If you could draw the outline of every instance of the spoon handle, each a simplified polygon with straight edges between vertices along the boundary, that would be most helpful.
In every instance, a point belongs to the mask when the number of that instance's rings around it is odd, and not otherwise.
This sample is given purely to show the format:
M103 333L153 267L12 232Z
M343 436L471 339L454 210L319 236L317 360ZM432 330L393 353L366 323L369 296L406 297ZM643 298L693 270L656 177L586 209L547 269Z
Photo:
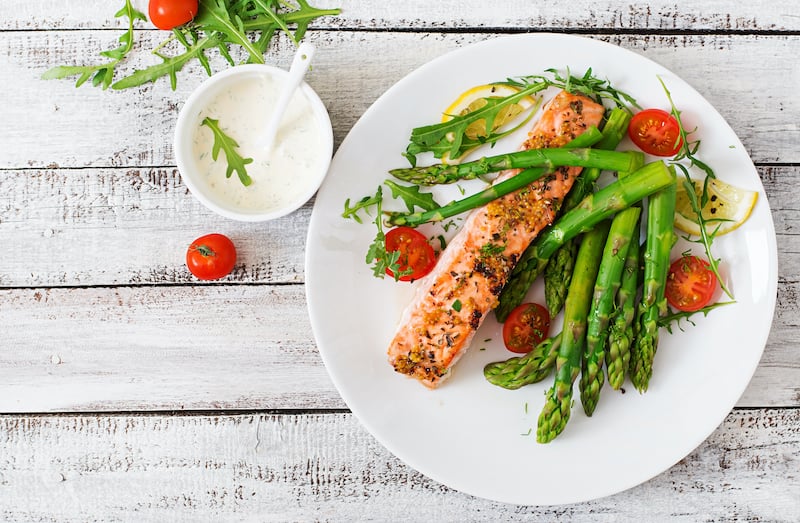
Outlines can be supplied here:
M268 152L271 150L282 119L288 105L295 91L302 81L314 55L315 47L311 44L305 42L300 44L296 52L290 68L289 73L280 95L275 105L273 113L266 128L262 139L259 145Z

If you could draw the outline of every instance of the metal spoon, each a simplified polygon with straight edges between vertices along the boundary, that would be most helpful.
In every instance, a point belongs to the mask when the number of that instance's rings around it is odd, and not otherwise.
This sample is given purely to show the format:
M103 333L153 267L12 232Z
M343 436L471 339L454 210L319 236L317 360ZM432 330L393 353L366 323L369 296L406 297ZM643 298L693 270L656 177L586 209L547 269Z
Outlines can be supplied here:
M298 47L290 68L289 73L280 96L277 101L271 118L264 132L263 137L259 143L259 147L269 153L273 147L276 135L281 123L282 118L295 91L301 83L308 68L315 51L315 47L307 43L301 43Z

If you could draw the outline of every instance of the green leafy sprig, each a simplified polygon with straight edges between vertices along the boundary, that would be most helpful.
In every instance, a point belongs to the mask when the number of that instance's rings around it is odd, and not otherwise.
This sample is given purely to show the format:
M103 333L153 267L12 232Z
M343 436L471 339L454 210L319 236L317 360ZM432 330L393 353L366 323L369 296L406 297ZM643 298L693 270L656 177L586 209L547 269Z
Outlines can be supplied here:
M701 314L705 317L713 310L720 307L736 303L735 301L727 301L725 302L718 302L704 307L695 311L683 311L671 312L665 316L659 318L658 322L659 326L666 328L669 333L672 334L673 324L678 326L679 329L684 330L680 324L681 321L686 321L695 326L694 322L691 318L696 314Z
M546 75L531 75L508 79L500 83L520 88L516 93L502 97L485 98L486 103L483 107L462 115L454 115L452 119L445 122L418 127L413 129L404 155L412 166L416 165L416 156L426 152L432 152L435 158L441 158L446 154L451 158L457 158L479 145L486 143L493 144L517 129L527 121L535 112L536 104L523 122L508 131L497 133L490 133L476 140L466 136L467 128L475 121L484 120L486 130L492 129L494 122L502 110L551 87L560 88L572 93L580 93L598 100L607 99L628 110L630 105L639 107L633 97L612 87L608 80L602 80L594 76L590 67L581 77L572 76L568 71L565 76L556 69L546 69Z
M525 88L530 85L537 85L543 83L548 87L555 87L574 94L578 93L594 99L600 103L604 100L610 100L617 106L630 112L630 106L640 108L635 99L630 95L613 87L609 80L603 80L593 75L591 66L581 77L573 76L568 67L565 75L555 68L546 69L545 73L549 73L551 77L543 75L532 75L521 77L515 80L509 80L510 84Z
M374 208L375 216L373 222L376 226L377 230L376 236L369 248L366 257L367 264L371 266L376 277L383 278L387 269L394 275L395 280L412 273L414 269L410 267L403 271L400 268L399 259L400 255L399 251L386 251L385 238L383 227L384 213L382 209L383 197L382 186L379 186L375 194L371 196L365 196L352 205L349 198L345 202L342 217L348 219L352 219L358 223L363 223L363 219L359 216L359 212L364 211L368 216ZM418 207L427 210L432 210L440 207L431 194L421 192L419 186L407 186L398 184L389 179L383 182L389 187L395 199L400 198L411 213Z
M365 262L372 267L374 277L383 278L389 270L394 276L395 280L412 273L413 269L409 267L405 270L400 269L399 259L401 255L400 251L387 251L383 226L382 206L383 198L382 188L380 185L374 195L362 198L352 207L348 198L345 202L345 207L342 217L352 219L359 223L363 223L362 218L357 214L362 210L369 215L371 207L375 207L375 216L373 222L377 229L376 235L367 252Z
M206 117L201 124L210 128L214 136L214 142L212 148L212 159L216 161L218 157L220 149L225 152L227 164L226 171L226 178L231 178L233 171L237 172L240 181L246 187L252 184L252 180L247 173L246 169L246 165L253 162L253 158L244 158L238 153L237 149L239 146L237 142L220 128L218 120Z
M111 59L110 61L99 64L82 66L68 66L64 65L51 68L42 75L42 79L62 79L78 75L75 87L79 87L91 78L93 87L99 86L105 91L112 83L116 66L124 59L133 48L134 40L134 21L139 20L147 21L146 15L132 7L130 0L126 0L124 6L114 14L115 18L126 17L129 25L126 30L118 39L120 45L116 48L99 52L101 56Z
M130 0L126 0L126 5L116 16L129 16L129 29L120 39L125 51L116 56L118 50L107 51L100 54L115 59L110 63L88 66L58 66L44 73L43 78L48 79L62 78L79 75L77 86L81 85L94 74L93 84L118 90L134 87L155 81L164 76L169 77L172 89L176 89L178 72L191 60L197 59L210 77L212 72L206 52L215 48L230 65L236 65L231 53L232 47L246 51L246 62L263 63L265 54L274 34L279 31L284 32L295 45L303 38L311 22L322 16L334 16L340 14L340 9L320 9L310 6L306 0L199 0L199 12L193 21L173 29L170 37L157 46L152 52L161 59L160 63L138 70L123 78L114 79L116 65L124 58L133 46L133 19L146 20L146 15L130 7ZM173 42L178 42L183 48L172 56L161 51Z
M721 220L707 220L703 215L702 210L709 201L708 184L710 180L716 178L714 171L709 165L695 157L700 145L700 140L689 141L689 135L697 130L686 131L681 118L681 112L677 109L670 92L659 75L658 79L662 86L670 105L670 113L678 123L679 131L680 149L670 163L682 171L684 177L683 184L692 209L696 216L696 221L700 231L700 236L697 240L684 236L687 241L702 244L709 264L709 268L716 276L721 289L729 298L733 299L733 295L724 282L719 271L720 259L714 257L712 251L712 245L720 226L710 232L706 228L709 222ZM701 195L698 199L695 189L695 182L690 175L689 168L681 162L688 159L690 167L696 167L705 173Z

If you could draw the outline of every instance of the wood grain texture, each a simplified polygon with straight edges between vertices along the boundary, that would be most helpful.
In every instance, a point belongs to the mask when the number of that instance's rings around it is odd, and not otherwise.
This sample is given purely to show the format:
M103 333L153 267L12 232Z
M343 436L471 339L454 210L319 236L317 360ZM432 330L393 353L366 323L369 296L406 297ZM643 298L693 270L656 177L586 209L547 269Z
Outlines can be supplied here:
M702 30L712 32L794 31L800 28L800 22L796 15L796 5L790 0L767 2L734 3L724 0L685 1L651 0L645 5L639 2L608 0L577 0L571 3L567 13L560 2L550 0L533 3L526 0L501 0L489 3L481 0L462 0L456 3L407 0L400 10L396 5L368 0L316 0L308 3L320 8L342 7L340 16L320 19L314 24L315 28L334 27L344 29L375 30L398 29L419 31L465 29L478 29L496 32L500 30L603 30L668 31ZM107 0L72 1L42 0L35 2L20 0L6 0L0 4L0 30L86 29L119 27L121 23L112 16L123 0L109 4ZM133 0L131 4L146 13L147 0Z
M290 216L265 224L241 224L216 217L190 197L176 169L172 148L174 122L186 96L207 76L195 62L179 73L176 92L165 81L122 92L73 87L73 81L42 81L39 75L54 65L92 62L118 41L122 20L112 18L123 0L4 0L0 2L0 90L4 103L0 143L0 407L0 428L0 520L7 521L592 521L800 521L800 315L800 215L795 201L800 177L799 81L800 21L795 0L769 2L576 0L572 2L509 0L375 2L371 0L309 0L319 7L343 6L342 15L318 20L308 37L319 49L308 80L328 105L338 145L366 109L393 84L431 59L470 43L520 32L567 32L607 41L639 53L680 74L723 114L756 162L768 196L778 237L780 269L776 313L762 361L737 407L701 447L663 474L626 492L593 502L557 507L523 507L495 503L456 492L410 469L377 443L350 413L327 376L311 333L304 293L303 256L311 203ZM231 235L240 251L235 273L222 281L200 284L190 277L183 264L184 249L195 236L216 230ZM149 51L167 36L142 24L136 34L137 47L123 73L155 62ZM287 68L294 48L280 35L265 58L270 63ZM227 66L214 54L211 61L217 71ZM133 0L144 11L148 0Z
M595 522L640 521L750 521L795 522L800 516L800 457L796 451L800 438L800 410L734 410L706 442L670 470L629 491L595 501L556 507L516 506L486 501L452 490L410 469L382 448L350 414L271 415L267 414L203 415L0 417L0 446L6 450L0 457L0 518L15 521L152 521L243 520L272 521L520 521L587 520ZM530 471L522 474L543 474L547 471Z
M346 408L328 377L313 340L302 285L267 286L219 285L213 286L165 286L61 288L0 290L0 317L4 318L3 347L0 351L0 412L153 411L158 410ZM795 350L800 340L793 308L782 308L777 315L759 368L737 406L800 406L800 371Z
M220 281L250 283L301 283L304 279L303 259L308 222L313 202L286 217L263 223L245 223L225 219L208 210L192 197L175 168L123 169L24 170L0 172L0 234L16 248L0 259L0 287L30 287L37 286L198 283L185 266L186 250L193 239L212 231L224 233L233 239L237 247L237 263L232 274Z
M4 343L0 355L0 412L71 411L133 411L137 410L323 408L344 406L330 381L316 351L307 315L302 286L171 286L60 288L0 291L0 315L4 322Z
M67 31L59 32L0 32L0 48L8 51L0 56L0 81L7 104L6 118L14 124L3 127L4 154L0 158L0 168L54 168L174 166L172 147L174 124L179 110L190 91L206 78L206 73L193 61L180 72L177 91L171 91L167 79L123 92L102 91L87 85L75 90L72 80L40 80L41 73L59 64L94 63L96 52L113 44L117 35L106 31ZM756 163L800 163L800 131L793 116L800 113L800 102L792 87L800 82L800 69L787 67L800 53L800 37L788 35L626 35L594 36L639 53L677 72L721 111ZM308 82L317 90L331 113L337 145L368 107L393 84L418 67L450 50L497 35L466 33L406 33L319 31L308 36L319 48ZM286 68L292 50L286 39L277 39L267 58L269 62ZM121 74L157 61L146 52L137 53ZM140 34L144 49L152 49L160 40L157 33L149 31ZM212 52L215 71L227 66Z
M296 212L276 220L259 224L241 223L219 217L204 207L191 196L175 168L86 169L33 169L0 171L0 235L16 248L0 256L0 287L85 286L196 283L185 267L185 249L194 238L209 231L223 232L234 238L238 251L238 261L234 272L222 283L302 283L306 236L313 200ZM793 311L795 294L790 287L800 282L800 237L797 233L800 220L793 189L800 181L800 167L763 166L758 169L772 213L777 236L781 285L786 311Z

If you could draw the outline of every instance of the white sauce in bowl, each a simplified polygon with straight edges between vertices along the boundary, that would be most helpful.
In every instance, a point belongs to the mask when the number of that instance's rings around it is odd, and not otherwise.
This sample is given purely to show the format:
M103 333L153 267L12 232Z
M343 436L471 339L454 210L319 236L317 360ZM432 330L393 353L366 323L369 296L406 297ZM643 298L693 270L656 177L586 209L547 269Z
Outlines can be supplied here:
M273 105L279 96L283 85L283 78L254 73L240 78L233 77L220 84L208 103L199 112L191 139L191 155L194 161L197 174L196 182L199 190L222 207L245 213L268 213L309 198L309 188L315 189L330 158L321 126L316 117L311 103L301 88L296 90L285 113L270 154L256 146L272 113ZM244 158L252 158L253 162L245 165L252 184L244 187L236 172L226 179L227 161L224 149L220 149L216 162L212 159L213 131L201 123L206 116L216 120L221 129L238 143L238 153Z

